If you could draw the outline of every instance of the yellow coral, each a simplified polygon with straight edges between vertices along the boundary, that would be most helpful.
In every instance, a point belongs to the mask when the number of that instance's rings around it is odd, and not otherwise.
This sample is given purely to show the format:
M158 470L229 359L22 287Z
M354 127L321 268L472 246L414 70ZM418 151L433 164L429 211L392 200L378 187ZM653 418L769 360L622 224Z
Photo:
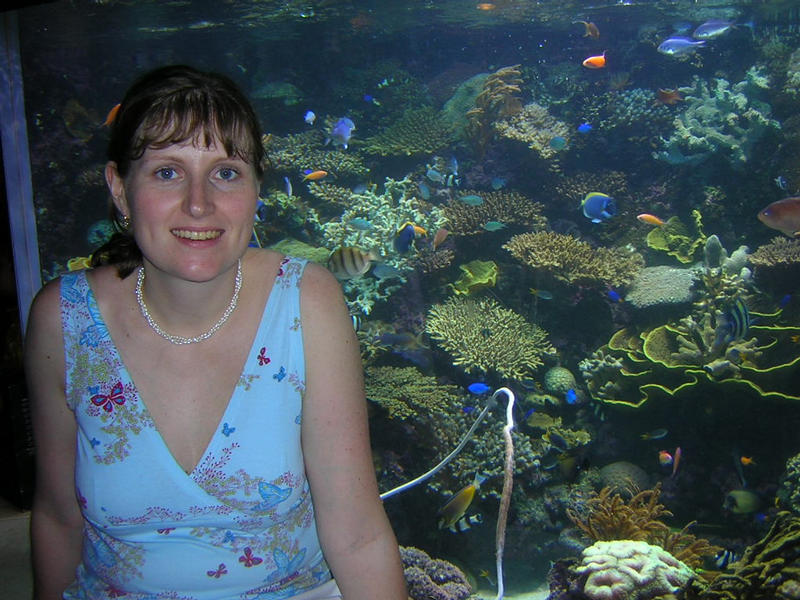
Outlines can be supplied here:
M427 334L439 343L453 358L453 364L462 367L467 373L495 371L502 376L519 379L527 376L542 363L542 356L553 353L554 349L547 339L547 333L537 326L529 323L520 315L508 309L502 308L495 300L487 298L477 300L463 297L453 297L444 303L435 305L429 310L426 325Z
M503 247L519 260L531 268L544 270L557 278L570 284L623 286L630 282L644 265L644 260L638 253L616 248L594 248L587 243L571 236L550 232L517 234Z

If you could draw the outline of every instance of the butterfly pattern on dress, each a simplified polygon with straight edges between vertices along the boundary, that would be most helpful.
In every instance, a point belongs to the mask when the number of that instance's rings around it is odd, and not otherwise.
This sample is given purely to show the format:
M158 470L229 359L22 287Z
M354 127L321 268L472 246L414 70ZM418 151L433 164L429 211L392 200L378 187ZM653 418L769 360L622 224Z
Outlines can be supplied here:
M108 394L96 393L91 397L91 401L95 406L102 407L105 412L110 413L114 410L114 405L122 406L125 402L125 398L123 392L123 386L121 381L117 381ZM96 390L90 389L91 392Z
M231 427L226 421L223 425L222 432L226 437L228 437L233 433L236 431L236 427Z
M249 568L260 564L263 562L263 558L253 555L251 547L245 547L243 551L245 553L239 557L239 562L243 563L245 567Z
M220 563L216 570L207 570L207 576L219 579L223 575L228 573L225 563Z
M307 549L303 548L298 552L290 560L288 555L280 548L276 548L273 552L272 556L277 568L269 576L269 581L279 581L284 582L296 576L305 556Z
M274 507L288 498L292 491L292 487L280 487L263 481L258 483L258 491L263 501L256 504L253 508L254 511L266 511Z
M266 347L262 347L259 352L257 359L259 366L264 366L268 365L272 360L266 355L266 351L267 351Z
M273 374L273 379L277 380L279 382L283 380L285 378L286 374L286 370L284 366L280 366L278 373Z

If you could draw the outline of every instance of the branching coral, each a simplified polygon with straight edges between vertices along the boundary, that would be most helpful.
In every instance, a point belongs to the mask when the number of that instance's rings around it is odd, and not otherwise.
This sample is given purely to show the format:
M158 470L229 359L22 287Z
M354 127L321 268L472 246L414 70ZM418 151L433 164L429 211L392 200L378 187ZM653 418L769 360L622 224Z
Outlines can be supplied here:
M542 356L553 353L554 349L547 339L547 333L537 326L529 323L520 315L508 309L503 308L493 299L473 299L465 297L454 297L442 304L434 305L429 311L426 326L427 333L443 347L453 358L453 364L461 367L468 373L495 372L504 377L521 378L529 375L542 363Z
M524 106L519 113L497 122L494 127L497 132L501 137L522 142L544 159L551 159L557 155L558 150L551 145L551 140L555 137L560 137L569 142L571 131L568 125L558 120L549 114L547 108L534 102Z
M494 136L494 124L501 119L517 114L522 108L520 97L521 73L518 65L500 68L488 77L484 83L483 89L478 95L475 101L475 107L466 113L468 121L465 133L480 155Z
M643 541L660 546L676 558L689 565L699 566L705 556L712 555L720 549L710 545L706 540L697 538L687 530L695 523L690 523L678 532L671 532L669 527L660 519L673 516L659 500L661 487L659 482L653 489L639 491L626 502L620 494L612 492L610 487L605 488L587 500L581 513L568 507L567 514L570 519L590 540L597 541L628 540Z
M638 253L616 248L594 248L587 243L571 236L550 232L518 234L502 247L530 268L542 270L567 283L591 286L607 285L614 286L623 286L630 282L644 265L644 260Z
M387 367L367 367L365 375L366 397L370 400L379 404L388 411L389 418L404 420L422 411L431 414L437 414L459 404L462 399L458 386L442 384L438 383L435 377L423 375L416 367Z
M745 80L732 86L726 79L717 78L708 83L696 76L693 86L679 89L685 96L686 109L674 120L675 131L664 143L664 150L653 153L654 157L672 164L699 164L716 154L721 155L734 167L743 167L750 157L756 143L770 132L777 132L781 127L779 122L770 118L771 105L757 99L768 86L768 81L756 66L748 71Z
M456 199L451 199L443 209L443 215L450 230L455 234L472 235L486 232L485 225L493 220L507 225L516 224L528 227L535 231L540 230L547 226L547 221L543 214L543 205L517 192L495 191L489 192L464 189L458 192L459 197L474 195L479 195L483 202L474 207Z
M785 237L775 237L768 244L758 247L754 253L749 257L751 264L757 268L762 268L766 269L771 268L789 266L794 266L800 264L800 241L796 240L791 240Z
M453 134L449 127L444 124L435 110L429 106L415 109L409 109L394 123L377 135L364 140L363 148L366 152L383 156L404 155L409 156L415 154L434 153L452 142Z

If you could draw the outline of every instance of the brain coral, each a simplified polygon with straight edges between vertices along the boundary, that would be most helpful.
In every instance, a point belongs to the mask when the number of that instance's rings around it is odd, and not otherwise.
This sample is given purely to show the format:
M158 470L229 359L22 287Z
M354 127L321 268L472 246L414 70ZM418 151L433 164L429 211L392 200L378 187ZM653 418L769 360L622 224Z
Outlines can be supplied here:
M646 472L635 464L625 461L619 461L608 464L600 469L600 476L602 484L611 488L613 491L622 495L631 495L631 492L638 489L645 489L649 487L649 477Z
M468 373L494 371L505 377L520 378L530 375L532 371L542 364L542 356L555 352L544 330L528 322L520 315L511 310L503 308L495 300L487 298L475 299L459 296L432 307L428 313L426 328L428 335L439 343L453 358L453 364L460 366Z
M692 288L697 276L695 270L665 266L655 266L642 269L634 278L625 299L633 306L637 308L663 307L668 305L685 304L693 300Z
M575 570L584 579L583 594L592 600L648 600L677 591L694 575L693 570L661 548L641 541L618 540L597 542L584 550L582 562Z

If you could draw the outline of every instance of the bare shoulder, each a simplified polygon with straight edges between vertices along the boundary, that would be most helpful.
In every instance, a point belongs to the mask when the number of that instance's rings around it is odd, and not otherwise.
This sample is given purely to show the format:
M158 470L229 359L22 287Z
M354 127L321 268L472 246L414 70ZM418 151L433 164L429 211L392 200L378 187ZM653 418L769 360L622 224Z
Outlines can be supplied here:
M54 329L60 329L60 316L61 278L59 277L47 283L39 290L31 304L28 321L26 344L31 342L37 335L52 333Z
M310 304L323 303L329 306L337 300L342 299L342 290L339 282L328 269L315 263L310 262L306 267L301 282L301 289L304 300Z

